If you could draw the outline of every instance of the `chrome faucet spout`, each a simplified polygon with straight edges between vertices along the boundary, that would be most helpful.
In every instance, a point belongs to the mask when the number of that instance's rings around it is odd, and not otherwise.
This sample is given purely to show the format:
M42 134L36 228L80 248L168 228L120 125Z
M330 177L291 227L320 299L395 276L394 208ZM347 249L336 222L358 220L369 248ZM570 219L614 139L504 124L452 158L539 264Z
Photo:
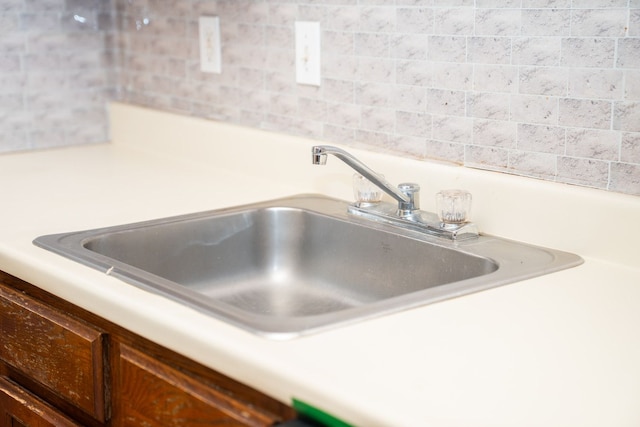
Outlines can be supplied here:
M325 165L327 160L327 154L323 151L325 150L317 150L315 149L319 147L313 147L312 158L312 163L315 165Z
M414 197L403 192L398 188L389 183L385 178L372 170L359 160L349 153L337 147L326 145L312 146L312 160L313 164L320 165L326 164L328 154L332 154L384 191L393 198L398 201L399 205L404 206L404 210L412 210L414 207Z

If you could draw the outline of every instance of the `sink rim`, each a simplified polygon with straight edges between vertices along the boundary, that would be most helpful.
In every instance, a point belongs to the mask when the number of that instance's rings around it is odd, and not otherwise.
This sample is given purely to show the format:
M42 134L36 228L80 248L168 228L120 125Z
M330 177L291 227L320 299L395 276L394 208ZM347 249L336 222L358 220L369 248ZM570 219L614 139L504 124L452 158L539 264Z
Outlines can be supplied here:
M221 209L161 218L145 221L80 231L52 234L37 237L33 242L37 246L53 252L148 291L165 296L255 334L272 339L290 339L332 328L381 316L508 284L579 265L583 262L582 258L574 254L483 234L477 239L458 242L445 240L416 231L401 229L392 225L379 223L347 214L349 202L316 194L303 194L278 199ZM88 249L86 243L105 235L197 219L220 217L247 211L275 207L286 207L300 209L351 224L401 236L487 260L497 265L497 270L486 274L430 288L395 296L334 312L301 317L279 318L246 311L216 300L203 299L201 294L180 284ZM519 266L524 270L515 275L509 270L517 266L509 259L499 259L491 249L504 244L523 247L551 255L552 259L541 272L538 265ZM322 204L323 209L307 207L315 203Z

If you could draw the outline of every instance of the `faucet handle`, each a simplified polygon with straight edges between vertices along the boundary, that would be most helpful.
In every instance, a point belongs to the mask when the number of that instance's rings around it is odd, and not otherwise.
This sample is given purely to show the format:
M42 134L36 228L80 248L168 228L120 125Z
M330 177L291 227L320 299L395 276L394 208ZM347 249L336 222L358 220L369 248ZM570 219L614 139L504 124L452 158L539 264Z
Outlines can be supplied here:
M359 173L354 173L353 178L353 186L354 196L357 204L362 205L370 205L378 203L382 200L383 192L381 189ZM384 178L383 174L378 176Z
M461 224L467 222L469 213L471 209L472 197L471 193L464 190L451 189L453 190L442 190L436 194L436 201L437 213L441 222L444 224Z
M400 202L398 209L400 215L405 216L420 208L419 197L420 186L416 183L402 183L398 185L398 189L409 198L409 202Z

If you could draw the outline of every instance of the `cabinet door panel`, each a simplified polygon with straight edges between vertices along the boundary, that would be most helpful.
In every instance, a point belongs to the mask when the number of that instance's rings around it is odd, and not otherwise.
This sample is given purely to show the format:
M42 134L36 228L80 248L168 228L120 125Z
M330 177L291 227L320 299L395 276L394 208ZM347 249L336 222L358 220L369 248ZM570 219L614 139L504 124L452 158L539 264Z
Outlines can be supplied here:
M47 388L99 421L105 421L104 350L103 333L89 326L43 304L18 291L0 284L0 353L0 359Z
M178 427L187 426L191 427L216 425L235 426L272 426L277 420L253 407L234 399L227 395L203 384L188 376L126 345L121 345L119 359L120 392L118 397L119 405L115 421L119 425L130 427Z
M81 427L77 424L58 412L47 404L20 387L16 384L4 377L0 377L0 427Z

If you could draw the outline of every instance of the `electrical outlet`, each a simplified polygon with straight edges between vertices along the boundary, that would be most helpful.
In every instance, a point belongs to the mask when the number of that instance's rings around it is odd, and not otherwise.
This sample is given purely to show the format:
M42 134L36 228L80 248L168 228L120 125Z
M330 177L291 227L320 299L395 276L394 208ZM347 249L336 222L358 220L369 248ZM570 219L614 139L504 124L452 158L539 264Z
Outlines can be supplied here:
M295 39L296 79L296 83L320 86L321 82L321 61L320 22L311 22L299 21L295 23Z
M200 61L201 71L209 73L221 74L221 52L220 29L219 17L203 16L199 18Z

